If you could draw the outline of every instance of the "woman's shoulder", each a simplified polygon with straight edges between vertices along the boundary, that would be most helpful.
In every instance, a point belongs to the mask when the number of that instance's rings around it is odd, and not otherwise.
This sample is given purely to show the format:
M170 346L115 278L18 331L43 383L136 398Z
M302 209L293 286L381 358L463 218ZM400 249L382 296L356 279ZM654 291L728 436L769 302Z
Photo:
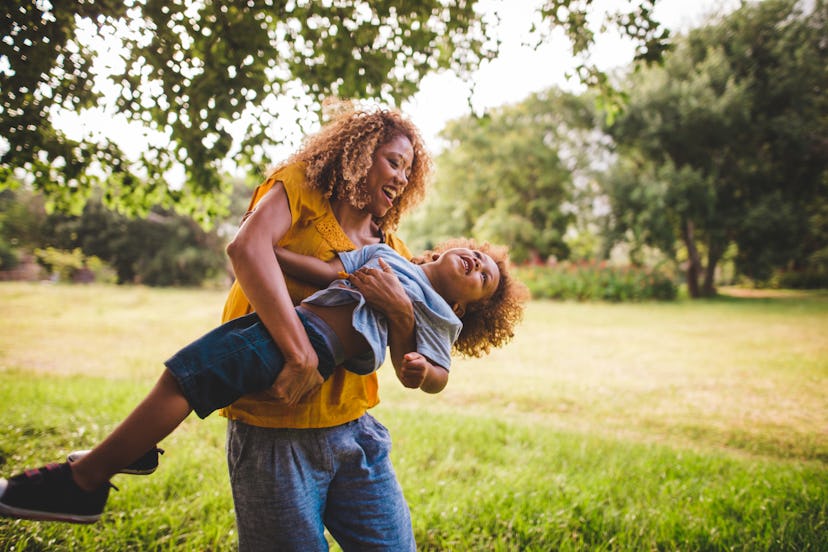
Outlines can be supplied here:
M273 184L280 181L288 192L306 188L305 170L303 165L299 163L291 163L278 167L270 173L267 181Z
M291 163L280 167L273 171L268 179L272 187L277 181L283 186L292 210L297 213L302 212L304 216L320 215L329 210L329 203L320 192L307 184L304 165L300 163Z

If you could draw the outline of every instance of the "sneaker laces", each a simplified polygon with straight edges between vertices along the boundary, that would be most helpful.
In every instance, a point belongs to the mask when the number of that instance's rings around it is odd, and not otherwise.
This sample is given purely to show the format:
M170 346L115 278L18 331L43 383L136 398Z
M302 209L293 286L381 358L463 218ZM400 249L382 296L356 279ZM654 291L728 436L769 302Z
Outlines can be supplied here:
M10 478L10 480L20 481L25 480L34 480L38 482L44 482L61 477L62 465L57 463L49 463L42 467L27 469L20 473Z
M65 468L62 467L69 464L50 463L40 467L27 469L20 473L10 478L9 481L17 481L30 480L38 484L44 484L52 480L58 479L59 480L63 478L62 472ZM111 488L119 491L118 487L111 483L111 481L107 481L107 485Z

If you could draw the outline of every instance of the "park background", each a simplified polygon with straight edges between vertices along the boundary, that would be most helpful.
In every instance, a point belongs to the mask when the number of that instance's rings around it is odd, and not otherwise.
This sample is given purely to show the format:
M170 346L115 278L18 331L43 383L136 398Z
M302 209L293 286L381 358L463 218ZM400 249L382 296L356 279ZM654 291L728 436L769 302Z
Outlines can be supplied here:
M828 94L825 2L764 1L733 5L666 34L646 1L614 19L606 2L579 14L579 2L541 2L539 52L564 37L575 55L566 63L541 56L521 72L543 74L553 83L535 88L503 78L524 95L501 105L468 88L466 113L425 131L435 146L437 174L428 198L399 229L413 251L458 234L507 244L534 297L514 343L482 360L458 359L449 388L435 398L401 389L390 370L381 370L383 401L375 414L393 430L395 464L412 509L418 543L427 550L819 550L828 547L828 397L828 295ZM287 3L283 15L294 50L280 50L277 68L250 56L273 39L250 32L244 41L198 22L211 17L235 31L254 20L257 30L279 25L266 3L224 4L134 3L127 14L103 2L63 12L47 3L20 2L7 15L0 65L3 101L0 176L0 264L2 316L0 360L3 475L56 459L103 436L149 389L165 357L216 323L230 276L223 252L255 186L273 163L318 123L319 101L332 94L400 103L415 113L446 108L453 98L423 100L430 84L496 67L500 27L483 25L492 5L416 3L429 18L406 17L382 3ZM20 550L85 549L233 549L234 534L220 417L190 420L162 445L169 450L157 475L144 481L120 477L102 522L90 528L0 520L0 548ZM84 67L84 55L96 59L96 24L105 38L136 36L122 67ZM636 59L618 66L594 65L590 53L614 27ZM265 95L252 94L255 70L279 79L272 87L292 110L268 116ZM374 50L343 48L329 22L350 28L350 41L368 40L408 54L374 58ZM163 25L149 44L133 24L137 15ZM78 28L77 45L43 29L71 29ZM117 129L128 115L132 125L107 137L101 114ZM378 71L406 57L427 62ZM110 82L100 99L85 95Z

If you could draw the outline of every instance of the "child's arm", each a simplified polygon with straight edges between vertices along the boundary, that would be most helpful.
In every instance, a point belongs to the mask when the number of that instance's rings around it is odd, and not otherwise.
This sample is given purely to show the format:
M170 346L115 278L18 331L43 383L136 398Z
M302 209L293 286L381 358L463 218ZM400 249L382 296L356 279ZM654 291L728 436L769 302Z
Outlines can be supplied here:
M295 278L314 285L320 288L326 288L332 281L343 277L344 266L337 255L327 262L314 257L293 252L281 247L275 247L274 251L283 271Z
M350 280L361 292L370 306L384 314L388 322L388 343L391 359L397 376L403 385L409 388L418 388L428 393L439 393L446 386L448 379L448 371L442 367L430 363L427 358L416 352L415 324L413 309L411 302L392 270L383 259L379 259L380 269L360 269L353 274ZM385 285L377 285L377 280L384 281Z
M428 393L438 393L444 389L448 380L448 371L441 367L431 364L426 357L416 352L404 353L402 351L412 351L416 346L414 339L414 318L409 300L407 312L402 312L402 309L382 309L389 323L389 346L393 365L398 378L404 386L414 389L418 388ZM297 278L320 287L327 287L333 280L345 277L344 266L338 256L327 261L293 252L277 246L274 251L283 271ZM358 288L365 292L364 280L367 272L357 271L355 280ZM381 272L396 277L386 263L380 258ZM388 295L380 302L385 307L394 303ZM377 288L385 291L389 288Z

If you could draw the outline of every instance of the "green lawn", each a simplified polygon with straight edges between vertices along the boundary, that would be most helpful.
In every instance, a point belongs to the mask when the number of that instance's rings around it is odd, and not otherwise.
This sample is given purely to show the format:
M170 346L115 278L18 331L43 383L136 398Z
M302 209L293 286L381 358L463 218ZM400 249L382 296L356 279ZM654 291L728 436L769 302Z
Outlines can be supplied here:
M456 360L448 389L436 397L401 388L387 366L380 373L383 402L373 413L392 430L395 466L412 510L416 536L422 550L828 550L828 295L786 294L776 297L727 297L711 301L617 305L533 302L513 344L483 359ZM61 458L72 449L90 446L116 424L152 386L167 356L217 323L225 294L221 291L159 290L135 287L59 286L2 283L0 289L0 425L0 473L5 475ZM192 417L161 445L167 450L158 473L146 478L119 476L102 522L91 526L0 520L0 550L233 550L235 545L232 505L223 452L224 420L214 415L204 422Z

